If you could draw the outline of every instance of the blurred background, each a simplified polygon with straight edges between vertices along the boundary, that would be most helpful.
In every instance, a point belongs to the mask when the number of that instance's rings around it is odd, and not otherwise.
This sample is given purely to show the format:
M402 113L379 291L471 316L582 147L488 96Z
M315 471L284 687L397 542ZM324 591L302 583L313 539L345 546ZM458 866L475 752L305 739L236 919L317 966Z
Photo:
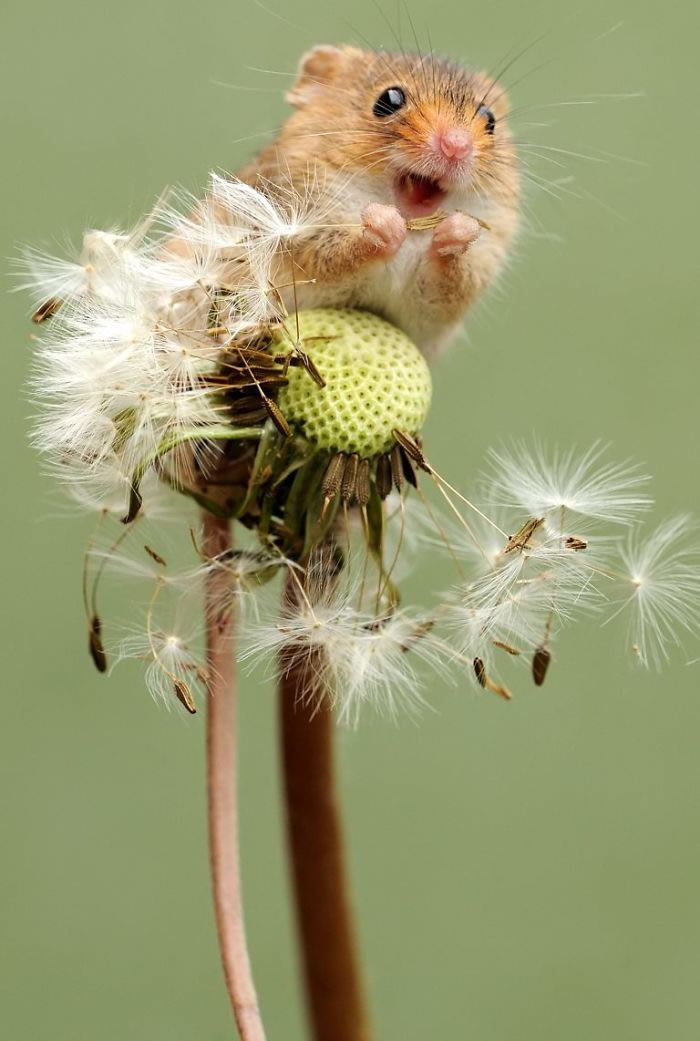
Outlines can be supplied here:
M2 13L2 257L13 258L23 242L59 250L85 228L134 221L168 183L199 190L211 168L236 169L286 114L282 94L300 54L314 42L366 41L392 46L389 23L411 47L410 12L421 44L488 68L545 34L507 73L521 139L563 151L530 150L527 225L513 269L469 323L469 335L437 367L435 403L427 432L433 460L464 488L477 474L489 444L533 434L564 446L610 440L615 458L638 457L654 475L660 514L700 507L697 477L697 163L696 4L593 0L584 6L502 0L486 5L409 5L357 0L345 9L308 0L183 3L7 3ZM523 681L512 704L465 689L431 688L432 714L396 725L366 716L358 731L338 733L356 900L378 1039L460 1038L470 1041L694 1041L700 1034L699 666L687 667L683 651L662 677L632 669L616 632L592 624L564 638L546 685L539 691ZM5 477L2 514L3 714L0 735L2 806L2 1036L25 1041L219 1041L233 1036L210 908L203 808L203 720L165 712L147 698L138 668L99 677L87 657L79 591L81 557L90 522L64 507L26 442L31 406L24 386L32 348L26 297L3 296ZM304 1038L284 869L272 686L250 678L243 683L241 723L244 873L252 953L270 1041ZM410 592L421 597L436 581L433 566L419 561Z

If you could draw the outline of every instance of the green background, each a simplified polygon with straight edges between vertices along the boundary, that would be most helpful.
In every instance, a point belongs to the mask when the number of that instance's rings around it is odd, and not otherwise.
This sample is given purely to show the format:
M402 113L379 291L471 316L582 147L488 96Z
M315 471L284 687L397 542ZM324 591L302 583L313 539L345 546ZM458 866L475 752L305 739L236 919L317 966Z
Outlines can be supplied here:
M661 676L638 673L627 663L617 631L586 626L560 643L557 666L541 691L524 682L514 703L434 686L431 712L417 725L365 719L357 733L339 732L354 881L378 1038L408 1041L448 1037L478 1041L694 1041L700 1034L700 872L698 667L686 667L684 654ZM571 6L515 1L470 6L457 1L411 7L421 42L488 67L546 30L547 34L508 74L524 140L591 155L600 162L548 153L564 166L530 157L538 178L574 177L558 202L546 189L528 191L529 225L509 276L470 322L469 335L437 368L435 404L427 432L432 457L464 487L476 475L489 443L534 433L565 446L610 439L615 457L639 457L653 474L661 513L698 508L696 416L700 366L697 355L697 6L620 1ZM26 1041L215 1041L232 1036L210 911L203 816L203 723L157 709L144 692L137 667L99 678L86 659L78 574L89 522L62 507L26 442L29 405L24 387L31 350L26 299L3 298L2 713L1 1036ZM53 245L83 229L136 218L168 182L200 187L211 167L236 168L284 115L281 91L301 52L313 42L368 39L392 44L375 3L356 0L344 19L326 4L279 2L280 17L252 3L13 3L2 13L2 256L11 257L22 242ZM304 1036L284 875L272 687L247 679L242 696L242 781L245 884L252 952L270 1041L294 1041ZM435 575L428 560L419 563L413 593L429 589ZM392 2L387 18L410 40ZM625 101L604 95L640 92L645 96ZM596 104L558 105L585 96Z

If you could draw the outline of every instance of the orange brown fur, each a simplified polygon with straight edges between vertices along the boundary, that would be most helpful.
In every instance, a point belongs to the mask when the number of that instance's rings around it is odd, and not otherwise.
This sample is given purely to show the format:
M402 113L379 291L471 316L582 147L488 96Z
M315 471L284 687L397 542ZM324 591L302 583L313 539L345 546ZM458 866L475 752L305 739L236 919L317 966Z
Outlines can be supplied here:
M299 306L351 306L372 310L403 328L427 354L433 354L455 335L467 310L504 265L518 223L519 185L517 158L507 122L507 102L503 90L485 75L440 58L366 52L353 47L317 47L302 59L296 83L286 96L295 109L275 138L238 176L273 196L277 190L316 193L324 211L323 223L336 226L310 229L306 237L295 246L293 260L280 258L280 281L297 280ZM432 230L406 231L416 183L424 195L434 184L447 219ZM443 157L441 137L455 132L469 138L469 159L460 165ZM372 107L383 91L399 86L406 104L387 118L378 118ZM490 133L482 105L488 107L496 123ZM470 220L471 215L487 223L487 230Z

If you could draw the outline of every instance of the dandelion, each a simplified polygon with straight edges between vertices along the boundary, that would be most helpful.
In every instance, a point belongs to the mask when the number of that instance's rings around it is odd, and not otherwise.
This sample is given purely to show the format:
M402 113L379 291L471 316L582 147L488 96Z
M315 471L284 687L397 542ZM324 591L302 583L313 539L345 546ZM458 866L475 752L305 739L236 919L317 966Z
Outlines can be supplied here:
M43 313L33 386L44 407L33 433L36 444L78 504L132 526L137 518L153 514L168 485L214 515L232 518L257 536L259 547L201 556L183 573L180 590L209 582L220 590L210 619L221 619L245 601L260 627L240 653L245 660L280 652L296 664L305 653L317 660L305 697L328 696L341 718L356 722L358 705L393 711L402 703L414 709L420 700L411 658L446 659L433 653L444 635L458 651L457 669L477 659L493 670L495 650L516 658L549 647L558 630L607 604L626 571L640 573L623 605L636 613L634 653L645 665L666 656L679 630L693 630L695 586L679 523L661 528L642 551L634 536L615 566L619 545L609 525L631 525L652 506L640 468L608 461L600 444L582 452L548 451L538 443L493 451L477 495L467 498L427 460L419 435L432 396L429 373L421 356L402 334L371 314L327 310L287 312L278 286L279 258L331 212L312 176L304 198L285 185L255 187L214 174L203 199L170 191L132 231L87 232L79 259L65 262L30 251L24 256L24 285L31 284L35 302L54 301ZM430 638L406 642L400 635L409 615L398 607L397 577L417 551L413 536L418 528L432 532L419 543L443 547L455 562L459 580L428 612ZM336 581L332 607L314 592L310 560L343 557L339 570L348 573L359 542L362 596ZM262 621L258 595L282 572L305 591L291 616ZM118 534L101 562L90 551L100 579L119 568L141 576L154 562L133 562ZM92 642L96 591L85 601ZM417 501L404 503L411 488L417 489Z
M644 542L634 525L651 507L646 477L636 465L608 461L600 444L584 452L545 450L539 443L492 451L482 483L464 491L435 466L421 437L433 390L426 359L403 333L372 313L333 309L286 309L296 298L294 245L331 216L310 178L308 198L283 185L251 186L214 174L203 200L173 191L132 231L88 232L78 259L65 262L29 251L23 261L24 285L32 290L39 333L33 388L40 405L33 441L74 502L97 517L85 557L82 580L89 654L100 673L128 657L143 661L147 688L156 700L195 716L203 700L207 706L210 817L215 900L227 977L243 1038L263 1038L258 1015L250 1034L245 1010L256 1009L240 913L238 862L227 841L234 798L234 625L242 618L235 657L249 668L261 662L279 674L285 774L290 807L330 787L331 719L356 727L368 709L393 718L425 709L430 675L510 700L525 678L538 687L555 675L554 648L559 632L613 606L613 617L628 612L632 653L641 664L659 666L683 636L700 632L700 572L687 518L664 523ZM425 604L403 604L399 584L407 563L439 549L454 563L452 583ZM143 624L113 644L111 620L101 610L103 586L117 575L147 588ZM168 516L182 536L174 554L164 544L162 520ZM332 809L315 802L312 813L338 836ZM628 543L619 541L619 526L630 528ZM233 523L244 539L233 545ZM188 506L200 510L200 526Z

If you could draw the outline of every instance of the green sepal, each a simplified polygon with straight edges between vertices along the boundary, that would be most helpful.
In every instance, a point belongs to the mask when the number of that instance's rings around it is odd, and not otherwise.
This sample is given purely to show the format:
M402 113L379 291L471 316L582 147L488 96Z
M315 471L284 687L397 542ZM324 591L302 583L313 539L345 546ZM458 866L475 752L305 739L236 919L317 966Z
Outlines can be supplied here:
M259 486L266 478L266 467L272 469L275 461L279 456L281 436L277 429L271 420L267 420L261 428L260 438L258 447L251 472L245 497L235 512L235 517L241 517L246 513L254 499Z
M257 427L238 428L230 427L214 427L210 428L199 428L166 434L158 447L138 464L132 476L129 500L127 512L122 519L123 524L131 523L139 513L142 503L140 492L140 484L147 471L160 459L179 445L192 441L241 440L259 439L261 435L261 428Z
M300 541L305 530L305 518L315 483L320 487L320 481L327 465L327 456L315 454L303 465L297 470L287 497L284 509L284 524L293 539Z

